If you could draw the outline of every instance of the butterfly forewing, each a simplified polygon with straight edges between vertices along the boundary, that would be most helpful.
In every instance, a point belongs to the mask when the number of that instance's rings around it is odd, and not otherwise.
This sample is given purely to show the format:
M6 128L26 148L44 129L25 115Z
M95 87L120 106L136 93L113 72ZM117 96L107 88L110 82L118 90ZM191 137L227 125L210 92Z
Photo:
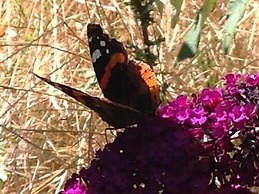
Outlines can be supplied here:
M153 71L147 64L133 61L135 60L128 60L128 55L122 43L110 38L107 34L104 33L100 25L96 24L88 24L88 41L94 69L101 89L105 97L114 102L128 106L141 112L144 114L155 114L157 108L160 103L159 92L159 86Z

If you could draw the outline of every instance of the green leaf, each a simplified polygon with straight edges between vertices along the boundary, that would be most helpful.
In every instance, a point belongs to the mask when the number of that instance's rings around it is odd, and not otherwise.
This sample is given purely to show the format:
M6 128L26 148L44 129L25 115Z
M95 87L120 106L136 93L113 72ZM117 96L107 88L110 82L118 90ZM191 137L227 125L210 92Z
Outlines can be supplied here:
M184 40L184 42L177 57L177 60L176 65L178 65L180 61L181 61L187 58L191 58L195 56L198 51L198 48L200 40L201 33L204 25L204 23L209 14L213 9L216 2L216 0L207 0L203 6L198 13L195 21L191 28L188 32Z
M32 42L34 37L34 31L32 30L28 30L26 34L25 35L24 39L26 40L24 41L31 42Z
M160 0L155 0L155 3L157 7L160 14L161 16L163 14L164 8L164 3Z
M162 103L162 104L166 104L168 102L168 98L167 91L170 85L168 83L164 82L161 87L160 96Z
M237 26L238 23L243 16L249 1L247 0L230 0L227 7L227 15L226 13L227 18L224 27L225 35L223 39L223 46L224 54L227 54L230 44L234 36Z
M171 4L173 5L176 10L176 13L172 19L171 24L172 28L174 28L179 18L180 12L181 12L181 8L183 1L184 0L170 0Z

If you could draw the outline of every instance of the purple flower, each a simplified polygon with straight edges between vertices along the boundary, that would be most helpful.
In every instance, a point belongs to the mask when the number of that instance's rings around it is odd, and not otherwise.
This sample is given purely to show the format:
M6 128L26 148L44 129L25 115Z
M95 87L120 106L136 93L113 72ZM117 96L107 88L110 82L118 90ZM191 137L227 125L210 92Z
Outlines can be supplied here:
M245 79L246 83L251 86L258 86L259 84L259 74L250 75L250 74L246 76Z
M246 194L251 193L247 187L259 186L259 166L257 161L259 153L259 135L256 129L259 125L259 75L249 75L245 76L230 74L225 77L226 89L205 89L199 94L193 94L190 99L183 95L179 96L168 104L158 110L157 117L150 118L134 127L127 127L124 132L118 132L114 142L107 144L103 150L99 150L88 169L81 169L79 173L67 181L63 194L80 194L141 193L182 193L207 194L235 193Z
M205 89L201 92L200 99L202 103L205 107L212 108L216 106L218 104L223 100L222 95L223 95L221 90L219 89Z
M232 120L233 122L237 124L238 123L243 123L244 125L244 123L247 118L246 116L244 107L239 105L235 105L232 110L229 114L229 116ZM239 126L242 127L244 126Z
M159 116L163 118L174 118L175 110L175 108L171 106L165 106L161 108L159 112Z
M245 105L244 110L245 113L247 117L247 119L253 119L256 115L256 110L258 110L258 107L256 105L249 103Z
M237 90L236 86L237 82L241 77L241 75L239 74L229 74L225 76L226 85L227 89L230 93L230 94L234 94L237 93L238 88Z
M192 125L196 126L200 126L206 122L207 120L206 112L205 111L203 107L197 107L193 108L190 112L191 112L190 115L190 121Z
M256 107L255 106L251 104L248 104L244 106L239 105L235 105L232 110L229 114L229 116L232 120L234 123L235 127L238 127L240 129L244 128L246 123L249 119L253 118L253 115L254 117L256 111Z
M177 109L177 113L176 111L175 116L179 123L183 123L185 121L189 118L190 112L188 107L180 107Z
M178 96L177 99L169 103L169 105L163 107L159 110L158 115L163 118L169 119L176 122L181 123L185 122L189 117L190 112L189 109L189 104L186 96L180 95L182 96Z
M204 130L201 128L197 128L199 127L190 129L189 134L190 132L190 135L196 139L203 139L204 135Z
M68 179L65 186L64 191L60 192L60 194L87 194L87 190L86 187L83 182L79 180L78 176L77 175L75 176L71 177L73 178Z
M226 111L222 105L223 104L218 104L215 108L214 112L211 113L210 118L216 121L217 122L223 122L227 121L228 117L227 111Z
M216 138L220 138L225 135L228 131L228 129L229 129L227 124L224 122L214 122L210 124L212 125L211 126L213 137Z

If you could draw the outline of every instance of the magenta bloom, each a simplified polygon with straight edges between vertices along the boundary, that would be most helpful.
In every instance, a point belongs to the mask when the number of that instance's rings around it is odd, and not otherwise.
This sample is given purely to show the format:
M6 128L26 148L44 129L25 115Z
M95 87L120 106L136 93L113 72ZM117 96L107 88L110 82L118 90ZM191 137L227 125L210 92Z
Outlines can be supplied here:
M68 179L65 186L64 191L60 192L60 194L86 194L88 193L86 187L86 186L78 177L77 179L78 175L74 175L74 176L71 177L73 178Z
M190 118L190 122L193 126L197 125L195 126L200 126L206 122L207 120L206 112L203 107L196 107L191 110Z
M179 123L183 123L188 119L190 114L190 110L189 109L190 105L187 100L187 97L182 95L180 96L178 96L177 99L169 103L170 104L166 106L161 108L158 114L159 114L159 116L163 118L167 118L171 120Z
M259 186L259 113L259 75L249 75L245 76L230 74L225 77L226 89L205 89L199 94L194 94L190 98L182 95L159 109L156 117L150 118L134 127L127 127L124 132L119 132L114 142L107 144L104 149L97 152L95 158L88 169L83 168L68 181L62 194L111 194L125 193L130 194L169 193L180 194L184 193L203 194L239 193L244 194L252 193L249 188Z
M200 99L200 100L204 106L209 108L213 108L223 100L222 93L223 92L219 89L205 89L201 92Z
M248 74L250 75L246 75L245 80L248 85L258 87L259 79L259 74L254 74L252 75Z

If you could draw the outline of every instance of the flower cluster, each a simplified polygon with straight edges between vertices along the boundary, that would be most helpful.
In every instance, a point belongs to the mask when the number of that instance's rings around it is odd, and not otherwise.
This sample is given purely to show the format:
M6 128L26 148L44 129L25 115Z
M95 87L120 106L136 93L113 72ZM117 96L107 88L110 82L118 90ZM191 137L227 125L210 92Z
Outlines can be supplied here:
M189 99L185 96L180 96L159 110L157 117L150 118L134 127L126 128L124 132L119 133L114 142L107 144L103 150L98 151L95 158L88 169L83 169L77 174L73 175L66 184L63 194L91 194L130 193L134 194L151 193L173 193L177 194L186 193L200 194L235 193L245 194L252 193L248 188L259 185L259 75L249 75L245 76L229 74L225 78L226 89L205 89L198 95L194 95Z

